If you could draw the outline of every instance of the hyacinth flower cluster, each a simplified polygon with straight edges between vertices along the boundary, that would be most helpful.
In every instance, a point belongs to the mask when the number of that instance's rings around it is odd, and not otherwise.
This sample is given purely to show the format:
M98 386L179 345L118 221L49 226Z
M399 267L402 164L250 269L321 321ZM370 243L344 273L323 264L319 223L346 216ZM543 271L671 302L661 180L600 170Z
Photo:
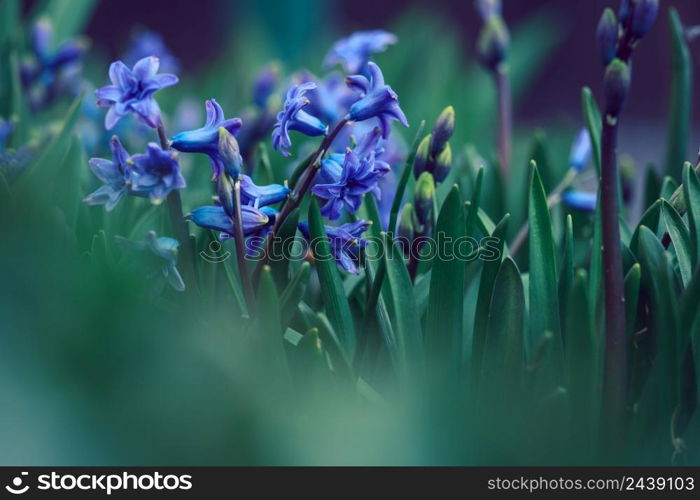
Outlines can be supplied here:
M28 98L28 102L32 111L37 112L49 107L58 99L64 96L73 97L80 92L82 84L81 74L82 66L82 60L89 47L87 41L81 38L67 39L54 48L54 31L51 22L45 18L40 18L35 22L31 32L30 42L31 54L22 61L20 70L23 88Z

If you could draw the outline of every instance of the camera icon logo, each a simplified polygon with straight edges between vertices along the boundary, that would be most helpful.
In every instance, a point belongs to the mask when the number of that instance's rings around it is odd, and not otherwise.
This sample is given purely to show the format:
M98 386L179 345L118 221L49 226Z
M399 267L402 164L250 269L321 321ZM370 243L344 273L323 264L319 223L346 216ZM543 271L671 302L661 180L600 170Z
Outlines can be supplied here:
M23 476L28 476L28 472L21 472L21 475L13 478L10 485L6 485L5 487L7 491L13 494L18 495L22 494L28 491L29 485L22 487L23 481Z

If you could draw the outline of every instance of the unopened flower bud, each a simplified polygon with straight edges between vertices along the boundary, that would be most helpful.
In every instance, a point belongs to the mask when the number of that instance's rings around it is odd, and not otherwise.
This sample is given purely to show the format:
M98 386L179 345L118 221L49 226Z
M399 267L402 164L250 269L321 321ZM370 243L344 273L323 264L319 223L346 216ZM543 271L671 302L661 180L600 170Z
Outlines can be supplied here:
M404 205L401 211L397 225L397 240L405 255L409 254L410 245L414 238L414 221L413 223L414 215L413 206L409 203Z
M231 179L228 175L220 175L217 181L217 193L219 202L226 212L226 213L230 215L234 213L233 187Z
M608 116L617 117L621 111L628 94L630 85L630 75L628 65L619 59L615 59L607 66L604 78L605 112Z
M435 158L434 166L434 170L433 174L436 182L443 182L447 176L451 167L452 163L452 152L449 143L447 143L440 154Z
M435 195L435 182L433 176L428 172L423 172L419 177L416 182L414 195L415 211L418 222L422 225L426 225L430 220L430 216L433 206L433 202Z
M417 149L413 167L414 171L414 175L417 179L421 174L427 170L430 160L430 146L432 138L432 134L427 134L419 144Z
M569 158L569 166L578 172L584 169L591 157L592 151L592 147L589 132L584 126L579 132L574 142L573 142Z
M612 9L606 8L603 13L597 28L596 40L600 58L603 65L606 66L614 59L618 40L618 26L616 17Z
M219 127L218 156L222 163L223 163L225 172L234 179L238 179L243 161L240 151L239 145L235 137L227 130L223 127Z
M442 151L454 132L455 118L454 108L451 106L447 106L440 114L434 126L432 136L431 150L430 152L433 157L437 157Z
M509 46L509 33L506 24L500 16L494 15L489 18L485 23L480 32L477 44L477 56L482 64L490 70L495 71L498 67L506 58Z
M629 32L635 38L642 38L652 27L658 15L659 0L631 0L630 7Z

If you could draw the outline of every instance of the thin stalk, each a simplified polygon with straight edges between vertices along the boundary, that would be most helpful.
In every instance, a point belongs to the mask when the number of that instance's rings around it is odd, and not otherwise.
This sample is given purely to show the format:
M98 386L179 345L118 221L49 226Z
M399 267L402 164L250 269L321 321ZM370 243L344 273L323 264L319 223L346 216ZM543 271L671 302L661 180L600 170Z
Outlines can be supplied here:
M626 401L627 375L626 328L624 288L619 222L619 177L616 153L617 145L617 119L606 114L603 120L602 138L601 205L603 251L605 314L605 332L604 401L605 410L615 429L619 431L624 416Z
M499 155L499 166L502 178L504 182L508 180L510 171L511 153L512 119L512 101L510 85L509 70L507 64L501 64L496 70L494 74L498 96L499 114L498 139Z
M255 300L255 296L250 276L245 259L245 244L242 223L241 201L240 192L240 179L236 179L233 186L234 202L234 234L237 262L247 304L249 313L252 316Z
M561 201L561 194L572 184L578 173L573 169L569 169L563 180L554 188L547 198L547 207L551 208ZM510 255L514 257L524 242L529 232L529 226L528 222L525 222L509 246Z
M172 229L176 239L180 242L182 250L181 256L178 260L182 271L185 276L185 283L196 287L194 265L194 249L190 240L187 222L184 217L181 198L179 190L172 190L167 197L168 212L171 223ZM156 128L161 148L167 151L170 147L169 142L162 123Z
M332 144L334 140L339 133L349 121L347 117L339 122L329 134L325 137L295 186L293 191L287 199L279 213L276 217L274 225L268 235L262 257L258 261L253 276L253 283L257 282L261 271L268 259L272 244L276 234L292 211L299 206L305 194L310 189L323 157Z

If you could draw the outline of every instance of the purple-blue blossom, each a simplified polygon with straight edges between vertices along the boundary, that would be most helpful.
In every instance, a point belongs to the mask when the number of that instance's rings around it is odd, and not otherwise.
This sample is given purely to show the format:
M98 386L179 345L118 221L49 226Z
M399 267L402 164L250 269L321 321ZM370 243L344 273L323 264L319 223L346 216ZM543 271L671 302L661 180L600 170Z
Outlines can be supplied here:
M232 136L237 135L242 128L242 120L238 118L225 118L223 110L214 98L205 102L206 114L206 121L203 127L178 133L171 140L171 147L177 150L190 153L194 152L206 154L210 159L213 179L217 180L226 167L226 158L222 157L219 145L220 139L220 128L224 129Z
M313 194L325 201L320 211L324 216L332 220L338 219L341 215L343 207L354 213L361 205L364 194L372 192L377 199L381 199L381 192L378 186L378 182L390 169L389 165L377 158L383 151L378 145L381 135L379 128L366 133L354 151L348 148L342 160L342 167L339 154L330 155L322 164L320 178L321 182L312 187Z
M132 113L148 126L155 128L161 124L160 109L157 102L153 97L154 93L161 89L178 83L178 77L172 74L158 74L160 61L157 57L151 56L139 60L131 70L121 61L112 62L109 69L109 78L113 84L102 87L96 91L97 103L98 107L109 108L105 117L105 127L110 131L124 115Z
M388 138L390 131L391 120L398 120L403 126L408 127L408 122L405 115L399 105L398 97L391 87L385 84L383 75L380 68L371 61L368 65L370 80L362 75L346 76L346 82L350 88L360 91L363 97L351 106L348 116L351 121L361 121L376 117L379 120L383 138Z
M290 192L289 187L278 184L272 184L260 186L255 184L249 176L245 175L241 175L241 203L244 205L251 205L257 207L261 207L277 203L286 199Z
M324 67L327 69L337 64L341 64L347 73L354 74L366 74L368 65L372 54L385 51L391 45L397 43L397 37L392 33L382 30L368 30L366 31L358 31L345 38L336 41L327 55L324 61Z
M235 231L234 220L232 214L224 206L214 205L204 206L194 209L186 218L201 227L222 232L221 239L227 239L233 237ZM241 206L242 225L244 236L250 236L256 233L270 223L270 217L264 210L249 206Z
M365 247L369 243L360 236L369 228L370 222L363 220L359 220L355 222L347 223L337 226L324 226L329 242L333 258L340 267L351 274L359 274L358 262L359 258L359 250ZM308 224L307 222L299 222L298 227L302 234L308 241L310 238Z
M161 203L171 191L186 187L186 182L181 173L175 152L162 150L156 143L148 143L146 153L134 155L129 159L132 166L131 185L133 191L143 196L147 195L153 203Z
M105 205L106 211L112 211L122 198L131 191L131 169L129 159L129 155L121 143L117 136L113 136L110 141L110 147L112 155L112 160L100 158L91 158L89 161L89 166L94 175L105 184L84 198L83 202L87 205Z
M295 130L309 136L319 136L327 134L329 128L320 119L302 109L311 102L305 94L309 90L316 89L316 85L313 81L300 84L292 86L287 93L283 108L277 115L277 120L272 133L273 147L278 150L285 156L290 156L288 149L292 144L289 135L289 130Z

